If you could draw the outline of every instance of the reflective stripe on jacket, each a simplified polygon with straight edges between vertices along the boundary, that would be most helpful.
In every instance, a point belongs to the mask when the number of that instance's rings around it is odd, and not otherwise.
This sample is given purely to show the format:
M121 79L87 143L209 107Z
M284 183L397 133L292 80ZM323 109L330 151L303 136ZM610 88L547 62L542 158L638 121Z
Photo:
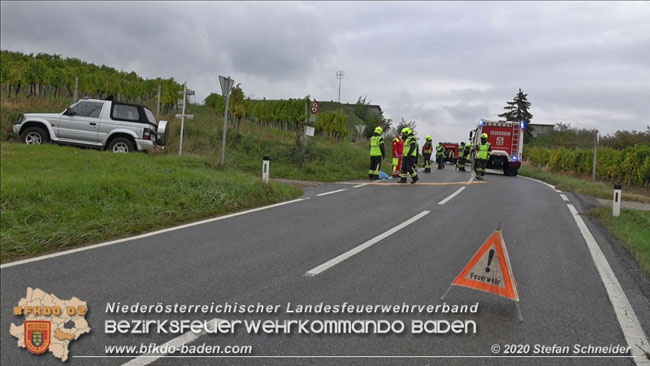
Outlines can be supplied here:
M436 148L437 154L438 157L443 156L444 158L445 153L445 149L442 145L438 145Z
M432 154L433 152L433 146L429 143L425 143L422 148L422 154Z
M413 157L417 156L418 152L418 146L416 138L414 135L409 135L405 143L405 151L404 155L407 156Z
M370 156L381 156L383 155L380 147L383 142L383 137L380 135L373 135L370 139Z
M487 160L489 157L491 149L491 144L488 142L484 144L479 143L478 146L477 159L483 159Z

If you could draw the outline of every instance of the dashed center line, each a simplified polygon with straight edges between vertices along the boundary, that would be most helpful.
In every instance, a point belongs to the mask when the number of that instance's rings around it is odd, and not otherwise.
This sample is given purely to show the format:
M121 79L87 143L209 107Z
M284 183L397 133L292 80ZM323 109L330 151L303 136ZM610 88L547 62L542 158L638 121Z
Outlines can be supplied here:
M426 210L406 221L373 238L358 246L326 262L312 269L305 273L305 276L313 276L317 275L355 255L377 243L405 227L413 223L429 213L431 211L426 211Z
M569 201L568 197L564 194L560 194L560 196L563 200L567 202Z
M461 193L466 187L461 187L452 194L438 203L438 205L443 205L453 198L457 195Z
M340 190L336 190L328 192L321 193L316 195L317 196L323 196L340 192L348 190L346 189L338 189Z

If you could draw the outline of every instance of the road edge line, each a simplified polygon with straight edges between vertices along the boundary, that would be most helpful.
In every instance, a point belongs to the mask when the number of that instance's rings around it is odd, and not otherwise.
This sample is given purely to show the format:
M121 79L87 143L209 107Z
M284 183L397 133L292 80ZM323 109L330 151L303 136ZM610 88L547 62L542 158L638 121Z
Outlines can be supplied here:
M650 365L650 360L648 360L645 352L650 353L650 349L647 338L633 309L618 280L600 247L575 208L572 204L566 204L570 211L586 243L596 268L599 274L613 308L619 324L636 365Z
M80 247L59 252L21 260L5 263L0 265L0 269L10 268L11 267L61 256L117 244L128 241L140 239L164 233L204 224L222 220L259 211L305 200L304 198L299 198L293 200L282 202L225 215L199 221L159 230L152 232L96 244Z

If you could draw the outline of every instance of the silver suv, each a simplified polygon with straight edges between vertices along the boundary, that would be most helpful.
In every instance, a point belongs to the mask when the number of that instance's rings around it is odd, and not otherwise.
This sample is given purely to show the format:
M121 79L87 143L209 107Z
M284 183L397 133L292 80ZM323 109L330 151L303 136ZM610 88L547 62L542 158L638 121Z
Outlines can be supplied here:
M151 110L145 106L106 100L82 99L62 112L54 114L39 113L21 115L13 130L20 135L21 141L26 144L42 144L51 141L55 143L95 147L117 152L146 151L156 146L162 147L168 142L169 128L167 121L161 121L157 123Z

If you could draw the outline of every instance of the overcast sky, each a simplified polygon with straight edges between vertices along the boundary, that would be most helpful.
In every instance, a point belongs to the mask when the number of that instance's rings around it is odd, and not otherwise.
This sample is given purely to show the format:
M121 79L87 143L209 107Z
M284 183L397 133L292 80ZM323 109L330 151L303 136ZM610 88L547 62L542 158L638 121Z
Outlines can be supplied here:
M645 130L650 122L650 2L256 2L55 2L1 2L1 49L30 53L47 52L134 72L146 78L173 77L195 89L199 101L212 92L219 92L218 75L230 75L253 99L297 98L308 94L319 100L338 100L337 70L345 71L340 101L354 103L362 95L382 107L386 118L416 120L420 137L430 133L434 140L462 140L481 118L494 120L521 87L532 104L533 123L569 123L575 127L597 128L606 135L620 129Z

